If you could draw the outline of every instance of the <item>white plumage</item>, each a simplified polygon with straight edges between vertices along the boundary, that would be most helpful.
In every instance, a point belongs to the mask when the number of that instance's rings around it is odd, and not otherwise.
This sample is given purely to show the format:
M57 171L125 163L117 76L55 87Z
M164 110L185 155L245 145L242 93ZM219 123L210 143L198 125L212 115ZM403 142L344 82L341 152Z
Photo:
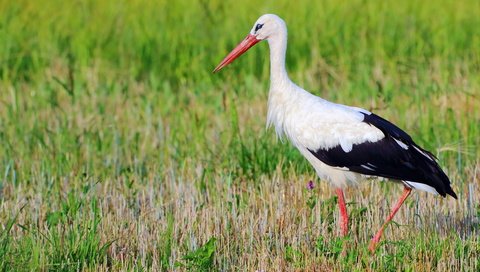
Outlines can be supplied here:
M283 81L280 86L272 81L269 96L267 126L273 125L279 137L285 136L292 142L314 167L320 178L328 180L337 187L344 187L349 183L356 183L360 175L349 172L345 167L331 167L317 159L308 149L313 150L320 148L329 149L339 145L346 152L351 151L353 145L362 143L367 141L374 142L384 138L384 134L378 129L362 122L363 116L358 109L332 103L310 94L290 81Z

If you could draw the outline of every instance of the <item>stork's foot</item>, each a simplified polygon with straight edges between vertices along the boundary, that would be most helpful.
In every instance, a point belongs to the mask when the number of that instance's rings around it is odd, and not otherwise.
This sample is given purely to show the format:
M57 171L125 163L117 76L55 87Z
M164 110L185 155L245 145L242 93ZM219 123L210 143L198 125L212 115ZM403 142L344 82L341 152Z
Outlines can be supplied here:
M383 229L382 227L372 239L370 242L369 247L370 248L368 248L371 253L374 253L383 233Z

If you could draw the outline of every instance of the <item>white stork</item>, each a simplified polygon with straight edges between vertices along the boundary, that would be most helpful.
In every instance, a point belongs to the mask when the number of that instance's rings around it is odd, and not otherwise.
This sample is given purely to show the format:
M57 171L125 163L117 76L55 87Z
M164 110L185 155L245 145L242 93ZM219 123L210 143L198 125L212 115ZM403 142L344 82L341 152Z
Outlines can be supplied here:
M359 179L368 176L376 176L394 180L404 185L403 193L383 225L373 238L369 247L370 251L374 252L376 245L379 241L386 225L394 216L413 188L444 196L448 194L455 198L458 198L450 185L449 179L437 163L434 155L418 146L408 134L390 122L364 109L333 103L311 94L298 86L289 79L285 66L285 58L287 43L287 30L285 22L278 16L271 14L265 14L258 19L247 36L214 70L215 73L232 62L254 45L263 40L267 40L270 48L271 82L268 103L267 127L274 125L278 137L286 136L315 169L320 178L328 180L336 189L340 211L340 227L342 236L348 235L348 218L343 190L347 186L356 184Z

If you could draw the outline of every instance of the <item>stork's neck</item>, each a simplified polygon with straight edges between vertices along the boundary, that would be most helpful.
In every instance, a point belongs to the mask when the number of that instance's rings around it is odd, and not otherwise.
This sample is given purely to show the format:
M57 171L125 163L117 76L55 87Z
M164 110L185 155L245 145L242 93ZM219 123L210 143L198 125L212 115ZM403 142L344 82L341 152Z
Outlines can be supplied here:
M286 27L284 30L269 38L268 40L270 51L270 57L271 83L272 87L278 84L285 84L286 82L290 82L285 66L285 62L287 43L287 32Z
M277 135L281 138L285 131L285 126L284 126L286 114L285 113L289 104L295 100L296 85L289 79L285 66L285 61L287 42L287 33L286 28L274 36L269 37L268 41L270 49L270 65L271 77L269 97L268 102L267 127L274 125Z

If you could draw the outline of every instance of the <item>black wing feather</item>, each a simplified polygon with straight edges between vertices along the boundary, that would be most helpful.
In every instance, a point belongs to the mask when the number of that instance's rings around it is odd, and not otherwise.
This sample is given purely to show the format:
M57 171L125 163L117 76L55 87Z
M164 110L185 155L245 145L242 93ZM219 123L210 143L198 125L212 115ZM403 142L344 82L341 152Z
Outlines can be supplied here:
M345 167L354 172L367 175L379 176L392 179L416 182L425 184L435 188L440 195L445 196L448 194L457 199L456 193L451 188L449 179L440 167L432 154L416 145L408 134L390 122L374 114L369 114L361 113L365 116L363 122L372 125L379 129L385 134L384 138L376 142L369 142L353 145L352 150L348 152L343 151L340 145L327 149L309 150L314 156L326 164L335 167ZM396 141L400 141L408 147L408 149L403 148Z

